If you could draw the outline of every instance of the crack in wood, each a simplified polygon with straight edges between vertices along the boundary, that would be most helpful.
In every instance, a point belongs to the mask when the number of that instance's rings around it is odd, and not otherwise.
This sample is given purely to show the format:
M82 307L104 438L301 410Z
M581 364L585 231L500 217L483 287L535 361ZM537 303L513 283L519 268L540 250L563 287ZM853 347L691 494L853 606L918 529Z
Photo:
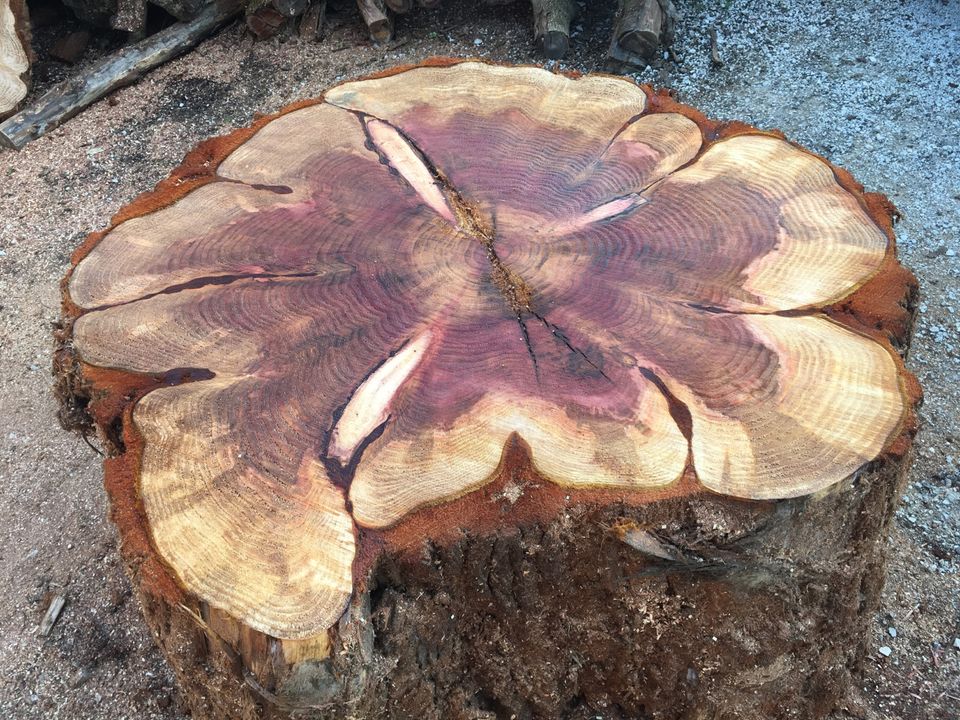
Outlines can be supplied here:
M564 331L556 325L550 322L542 315L531 310L531 314L535 317L550 330L552 334L572 352L581 357L603 377L609 382L613 382L611 378L604 372L601 366L597 364L582 350L574 345Z
M794 308L783 310L741 309L730 309L702 303L688 302L683 302L678 303L688 308L713 314L726 315L767 316L792 317L801 317L817 315L823 312L823 306L813 306L802 308Z
M240 273L204 276L181 283L175 284L140 297L120 302L106 304L84 309L88 312L102 311L144 301L158 296L177 293L183 291L225 285L244 280L279 279L291 279L313 277L319 277L331 274L327 271L315 271L311 272L277 273Z
M292 194L295 191L290 186L284 185L271 185L259 183L250 183L239 179L231 178L219 175L215 176L217 182L223 182L242 185L249 187L256 190L260 190L280 195Z
M352 480L357 465L365 449L383 433L392 415L390 411L392 402L410 375L414 372L428 350L432 335L429 330L404 343L369 371L356 385L345 402L333 412L331 426L324 432L322 460L335 484L346 489Z
M507 267L497 253L495 248L496 232L494 218L487 219L476 204L466 199L439 168L409 135L392 123L360 111L348 110L358 118L367 139L368 148L377 154L381 161L403 178L424 200L430 207L449 220L429 197L424 197L424 187L414 179L409 178L377 140L371 130L370 122L375 121L392 130L406 144L407 148L420 162L431 178L433 186L439 190L453 215L453 224L458 231L476 240L483 246L491 267L491 279L515 316L538 383L540 379L539 364L530 339L524 316L528 314L533 315L531 307L533 291L519 275Z
M692 414L687 404L676 396L667 386L660 376L652 369L638 364L637 368L640 373L657 388L667 401L670 415L687 441L689 450L691 454L688 458L688 463L692 463Z

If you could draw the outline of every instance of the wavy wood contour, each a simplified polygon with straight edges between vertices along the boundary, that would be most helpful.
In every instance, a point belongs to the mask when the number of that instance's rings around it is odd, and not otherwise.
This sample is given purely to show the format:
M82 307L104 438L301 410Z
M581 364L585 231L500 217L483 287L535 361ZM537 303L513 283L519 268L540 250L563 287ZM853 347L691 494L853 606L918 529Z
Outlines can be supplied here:
M32 54L31 43L31 34L27 7L24 0L0 0L0 119L7 117L18 109L26 97L29 90Z
M157 566L152 571L171 599L183 591L273 639L286 639L297 656L338 621L376 552L454 534L465 518L497 523L470 503L522 471L555 488L525 513L549 515L568 503L633 503L708 492L762 502L825 491L895 447L911 428L918 391L892 344L904 342L900 301L914 281L895 262L888 208L832 165L774 134L717 122L618 77L556 75L540 69L440 62L351 83L198 149L168 181L124 211L80 250L63 288L73 355L96 421L127 452L111 464L117 517Z

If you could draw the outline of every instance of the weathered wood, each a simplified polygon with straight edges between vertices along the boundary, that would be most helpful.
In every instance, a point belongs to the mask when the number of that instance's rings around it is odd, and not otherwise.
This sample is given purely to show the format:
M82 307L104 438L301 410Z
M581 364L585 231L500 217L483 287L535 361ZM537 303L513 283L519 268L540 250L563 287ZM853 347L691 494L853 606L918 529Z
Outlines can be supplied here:
M53 45L50 50L51 57L69 64L74 64L82 57L88 46L91 38L89 30L81 29L69 33L59 38Z
M275 36L290 25L290 17L279 8L273 0L255 0L247 5L245 16L245 22L249 30L259 39L267 39Z
M393 38L393 22L389 15L383 0L357 0L357 5L370 34L371 39L376 43L384 43Z
M301 17L299 28L299 37L305 41L315 41L322 38L324 31L323 29L326 15L326 0L314 0Z
M670 0L621 0L620 9L615 23L608 55L608 64L613 69L635 69L644 67L655 58L661 43L668 45L671 37L675 11Z
M570 23L576 11L576 5L573 0L531 0L534 19L534 36L537 44L547 59L559 59L565 55L569 46Z
M710 57L712 66L718 68L723 66L724 64L719 54L718 47L717 31L715 27L711 27L709 32L710 46Z
M405 14L411 11L415 5L415 0L386 0L386 4L389 9L399 14Z
M31 79L30 69L33 56L31 46L31 38L29 16L25 0L0 0L0 119L14 113L23 103L29 91Z
M108 450L106 485L126 561L149 622L178 677L193 718L324 718L584 717L584 708L617 708L618 717L769 717L823 718L848 690L879 600L887 532L907 468L920 392L901 355L909 344L917 284L896 261L889 201L863 191L849 174L778 136L737 123L717 123L653 90L608 75L570 78L538 69L437 61L341 86L198 148L166 182L119 213L110 228L87 239L64 283L64 316L54 360L68 419L96 427Z
M50 602L38 628L38 632L41 637L45 637L49 635L53 627L56 623L66 603L66 598L61 595L56 595L51 598Z
M240 12L240 6L231 2L211 6L193 20L175 24L99 62L78 76L69 79L49 90L33 106L11 117L0 125L0 145L18 149L56 127L113 90L133 82L149 70L166 61L183 53Z

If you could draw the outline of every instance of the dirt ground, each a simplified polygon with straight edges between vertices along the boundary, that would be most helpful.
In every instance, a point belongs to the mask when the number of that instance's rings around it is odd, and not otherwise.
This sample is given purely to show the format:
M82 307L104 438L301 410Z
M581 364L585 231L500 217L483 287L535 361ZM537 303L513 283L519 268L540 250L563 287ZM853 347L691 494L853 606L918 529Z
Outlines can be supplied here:
M131 87L122 89L21 152L0 151L0 517L0 716L92 720L183 718L171 678L142 623L120 564L102 490L100 458L88 445L58 429L50 386L51 325L58 316L58 284L72 252L87 232L103 227L118 208L165 176L198 141L248 123L254 115L318 93L334 82L435 55L478 56L504 61L535 62L528 6L487 7L471 1L450 0L438 10L418 10L397 22L397 40L386 48L371 47L355 9L345 2L333 3L326 37L319 43L254 42L235 25ZM898 4L841 0L828 3L678 0L677 57L638 74L639 80L676 89L681 99L714 116L774 127L852 171L868 189L887 193L905 215L898 229L901 259L919 275L924 299L909 362L927 392L912 479L896 520L889 576L862 685L835 718L912 720L960 717L960 298L960 88L960 3L956 0L904 0ZM571 55L561 67L601 70L613 11L596 2L576 20ZM47 59L45 50L62 28L38 29L37 91L77 70ZM66 606L49 636L41 637L37 628L52 595L66 596ZM709 28L717 27L723 67L710 66ZM88 50L81 66L112 48L106 40Z

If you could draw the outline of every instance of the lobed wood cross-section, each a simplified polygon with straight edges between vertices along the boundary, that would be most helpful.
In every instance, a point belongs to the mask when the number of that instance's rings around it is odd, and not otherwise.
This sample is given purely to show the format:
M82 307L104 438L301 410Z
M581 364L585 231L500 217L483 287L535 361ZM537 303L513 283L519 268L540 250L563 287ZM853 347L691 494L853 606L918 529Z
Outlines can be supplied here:
M181 171L85 245L64 288L74 351L98 421L125 417L123 434L152 543L176 579L192 595L272 638L299 639L321 635L341 617L352 594L364 537L379 537L504 475L518 454L572 503L597 491L633 504L698 492L761 500L797 497L828 489L880 455L902 429L913 407L901 360L875 322L870 283L896 266L890 240L872 200L827 162L776 135L737 124L722 126L624 79L602 76L567 77L542 70L466 62L414 68L344 85L193 154ZM462 516L434 514L430 522L456 527Z
M0 0L0 120L16 111L24 101L29 90L30 78L30 65L32 57L30 28L27 7L24 0Z

